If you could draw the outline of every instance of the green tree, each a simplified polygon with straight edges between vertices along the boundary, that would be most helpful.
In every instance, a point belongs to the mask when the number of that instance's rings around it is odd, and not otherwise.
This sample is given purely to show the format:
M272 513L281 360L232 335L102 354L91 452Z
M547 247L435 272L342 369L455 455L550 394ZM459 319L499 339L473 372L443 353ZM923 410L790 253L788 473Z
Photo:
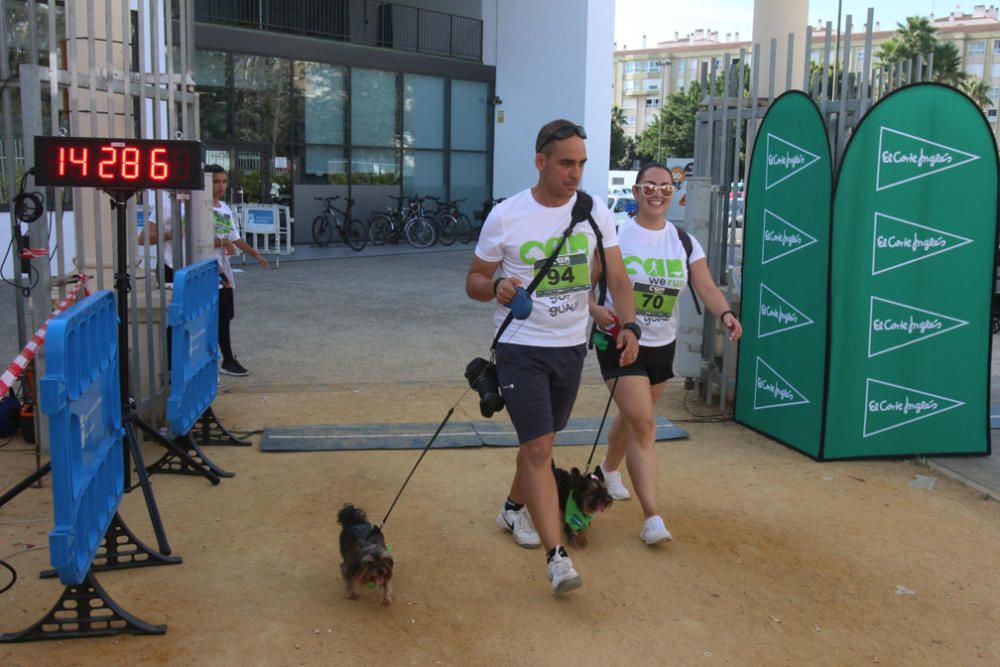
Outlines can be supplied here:
M988 108L994 106L994 102L989 96L989 88L984 80L975 77L971 77L963 82L960 88L964 92L978 104L984 111Z
M914 16L906 19L905 23L897 23L896 35L885 42L876 54L877 60L884 65L893 65L901 62L914 61L918 56L925 60L933 54L933 72L932 76L935 81L959 87L968 75L962 70L960 53L952 42L939 42L935 35L938 29L931 25L928 19Z
M610 156L609 169L616 169L627 159L629 146L629 139L624 132L625 118L623 110L619 107L613 105L611 115L611 131Z
M638 139L637 153L661 161L669 156L685 157L694 156L695 119L701 99L701 85L697 82L693 82L684 90L670 94L661 110Z

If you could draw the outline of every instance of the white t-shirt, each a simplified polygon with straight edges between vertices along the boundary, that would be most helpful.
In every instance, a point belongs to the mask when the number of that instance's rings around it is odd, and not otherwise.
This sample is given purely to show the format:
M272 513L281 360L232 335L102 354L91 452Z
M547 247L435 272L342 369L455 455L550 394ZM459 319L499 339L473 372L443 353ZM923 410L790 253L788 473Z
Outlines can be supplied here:
M546 347L567 347L586 343L588 330L588 292L590 288L590 268L597 249L596 238L589 222L584 219L576 225L549 271L532 294L533 308L530 317L524 321L514 319L501 338L501 342ZM576 194L564 206L547 207L537 203L529 189L510 197L493 208L483 226L475 252L476 256L488 262L501 262L501 276L519 278L525 288L531 283L535 272L556 247L569 224ZM617 247L618 243L612 216L603 202L595 198L592 215L602 234L604 248ZM496 303L495 322L498 328L510 311L507 307Z
M674 313L676 302L687 286L688 258L675 226L666 220L663 230L647 230L631 218L621 224L618 230L618 238L626 270L632 283L635 300L636 318L642 329L641 345L653 347L665 345L675 340L677 327ZM706 258L705 254L697 239L689 235L692 243L690 263ZM609 291L605 304L613 308L612 298Z
M219 239L227 239L233 242L241 239L231 210L225 202L220 202L218 206L213 208L213 222L215 237ZM231 286L235 287L234 275L224 247L214 248L214 253L221 270L226 276Z

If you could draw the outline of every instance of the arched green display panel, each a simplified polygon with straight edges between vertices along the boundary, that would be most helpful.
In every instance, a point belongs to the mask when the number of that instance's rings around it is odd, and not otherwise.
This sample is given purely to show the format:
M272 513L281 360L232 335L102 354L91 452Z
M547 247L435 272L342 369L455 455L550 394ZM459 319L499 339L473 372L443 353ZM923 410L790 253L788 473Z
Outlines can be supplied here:
M819 457L828 459L911 454L989 453L988 406L990 347L990 318L997 239L997 148L982 112L967 96L943 85L930 84L907 87L888 96L869 112L855 132L840 167L833 210L828 384L824 442Z
M736 420L814 457L820 456L826 340L830 207L832 177L829 145L821 114L811 99L797 90L780 96L770 108L758 132L751 159L746 205L743 256L742 319L745 332L740 344L736 405Z

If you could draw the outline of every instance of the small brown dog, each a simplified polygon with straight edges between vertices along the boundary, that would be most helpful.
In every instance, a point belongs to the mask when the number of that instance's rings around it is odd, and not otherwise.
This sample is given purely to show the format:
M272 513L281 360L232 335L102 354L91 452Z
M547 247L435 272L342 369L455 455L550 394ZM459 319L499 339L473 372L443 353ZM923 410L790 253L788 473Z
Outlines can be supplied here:
M393 572L394 558L387 548L380 528L372 525L367 519L365 511L350 504L345 504L338 514L338 521L342 526L339 540L342 559L341 568L346 588L346 596L354 601L360 597L359 587L363 585L380 586L382 590L382 606L389 606L392 602L392 591L390 582Z
M556 466L553 461L552 467L557 486L560 510L562 514L564 530L572 546L583 547L589 541L585 533L589 526L593 514L603 511L612 505L613 501L607 490L605 483L594 472L584 476L576 466L568 472Z

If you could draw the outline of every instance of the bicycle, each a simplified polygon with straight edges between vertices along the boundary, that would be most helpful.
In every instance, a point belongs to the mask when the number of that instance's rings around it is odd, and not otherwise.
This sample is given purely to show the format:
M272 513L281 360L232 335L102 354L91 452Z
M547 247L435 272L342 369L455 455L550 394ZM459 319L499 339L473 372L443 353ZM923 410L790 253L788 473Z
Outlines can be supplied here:
M426 198L435 202L437 207L433 215L437 225L439 240L443 245L450 245L458 239L467 244L472 240L472 225L468 217L458 209L458 204L467 199L461 199L447 202L436 197L429 196Z
M506 199L502 197L484 200L482 209L474 211L474 217L479 222L479 226L471 227L470 240L478 240L482 227L493 207Z
M314 197L314 200L325 201L326 205L325 211L315 218L312 224L312 234L314 243L322 247L329 245L333 238L333 229L336 228L347 246L356 251L361 251L368 242L368 230L364 222L350 215L356 201L352 198L345 198L346 206L344 210L337 209L333 204L341 196Z
M389 207L384 211L372 213L368 222L369 238L373 245L380 246L387 242L397 243L403 232L403 227L406 219L403 214L404 206L405 196L386 195L388 199L396 200L397 208Z
M426 216L423 205L425 198L415 194L409 205L409 215L403 226L403 231L409 243L416 248L426 248L434 244L438 239L436 227Z

